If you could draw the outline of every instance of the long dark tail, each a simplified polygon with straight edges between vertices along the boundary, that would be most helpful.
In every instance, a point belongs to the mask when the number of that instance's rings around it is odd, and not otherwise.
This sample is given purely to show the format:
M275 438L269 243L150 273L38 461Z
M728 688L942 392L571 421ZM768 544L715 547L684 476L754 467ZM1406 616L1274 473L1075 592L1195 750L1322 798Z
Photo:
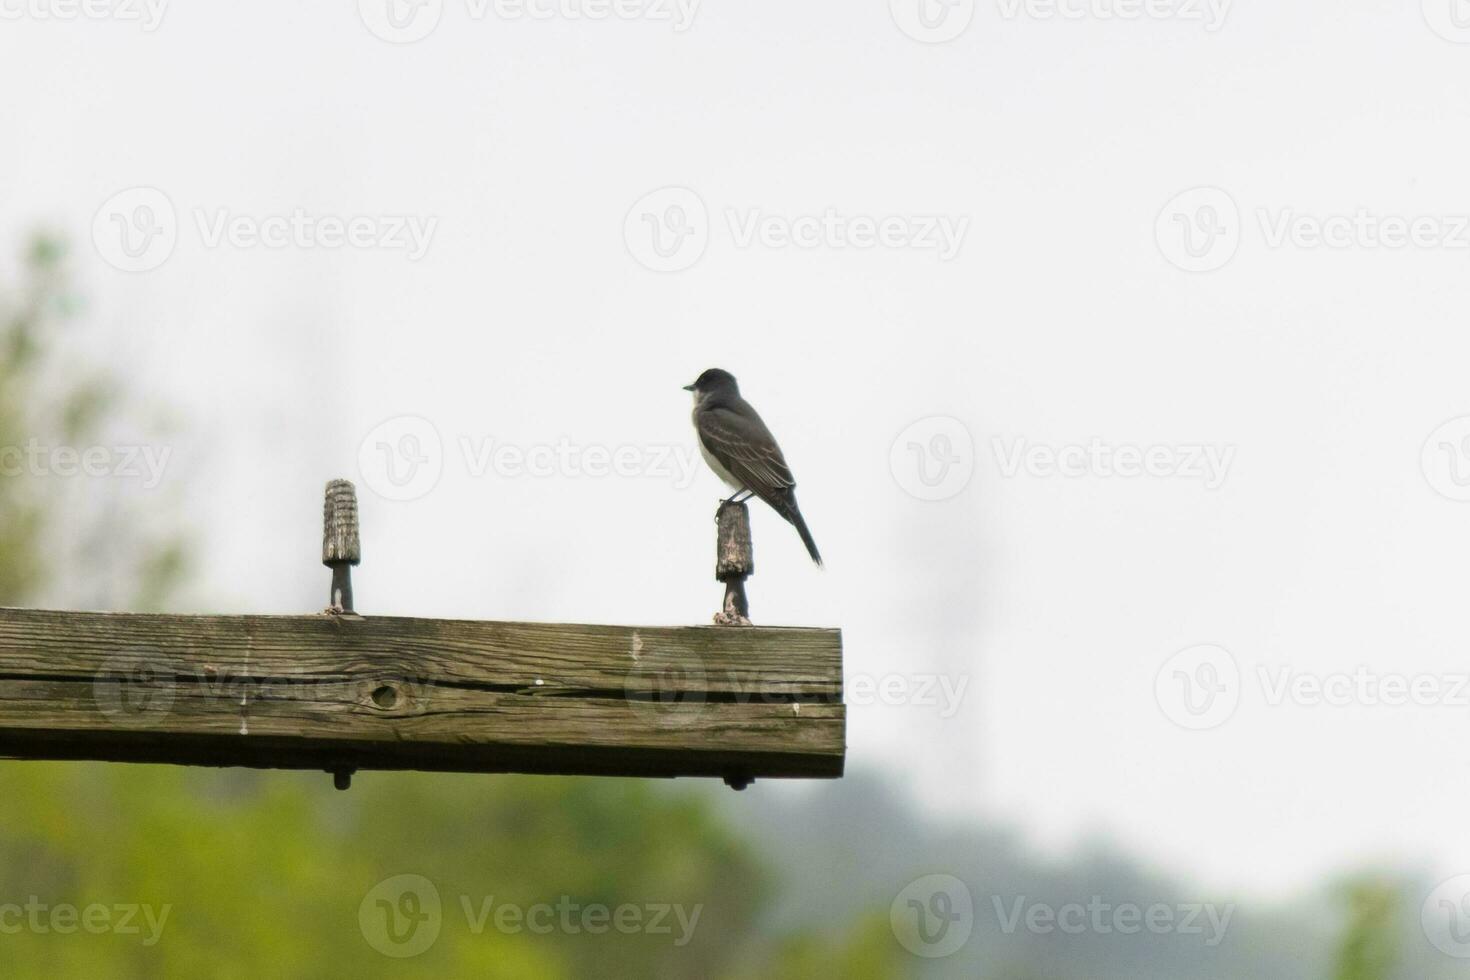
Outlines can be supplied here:
M794 526L801 538L813 561L818 567L822 567L823 563L815 542L800 512L795 499L794 494L788 493L784 499L773 505L779 514Z

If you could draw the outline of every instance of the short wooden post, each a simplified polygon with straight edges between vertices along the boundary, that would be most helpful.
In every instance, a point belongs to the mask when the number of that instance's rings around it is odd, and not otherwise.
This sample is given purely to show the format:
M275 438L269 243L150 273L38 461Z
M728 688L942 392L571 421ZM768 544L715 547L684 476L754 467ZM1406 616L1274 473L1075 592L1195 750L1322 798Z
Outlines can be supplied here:
M714 616L715 625L750 626L748 599L745 590L745 581L754 571L752 541L747 504L724 501L717 512L717 557L716 578L726 586L722 610Z
M360 563L360 544L358 510L354 485L346 479L337 479L327 482L325 493L322 563L332 569L331 597L327 612L352 614L354 609L351 579L351 567Z

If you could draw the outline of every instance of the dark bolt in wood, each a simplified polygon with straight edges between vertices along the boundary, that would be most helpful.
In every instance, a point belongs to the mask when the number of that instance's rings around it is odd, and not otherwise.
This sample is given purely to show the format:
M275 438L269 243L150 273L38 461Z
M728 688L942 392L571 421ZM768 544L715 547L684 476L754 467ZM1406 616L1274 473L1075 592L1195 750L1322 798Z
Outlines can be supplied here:
M726 590L722 610L714 616L716 625L750 626L748 601L745 590L745 579L753 573L753 552L748 508L745 503L732 503L725 500L717 510L717 556L716 579L725 584Z
M356 770L352 768L342 768L333 770L334 787L341 792L350 789L352 777Z
M344 478L327 482L325 494L322 563L332 569L331 600L327 612L338 613L354 613L351 578L351 567L360 563L360 544L357 500L353 484Z

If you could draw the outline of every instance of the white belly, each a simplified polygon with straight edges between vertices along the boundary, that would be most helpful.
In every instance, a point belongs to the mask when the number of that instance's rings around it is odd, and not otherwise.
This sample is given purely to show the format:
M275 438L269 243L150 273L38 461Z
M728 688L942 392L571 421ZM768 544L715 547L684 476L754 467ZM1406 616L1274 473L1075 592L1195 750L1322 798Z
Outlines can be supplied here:
M701 439L698 438L701 454L709 467L721 480L735 490L739 490L743 487L708 450Z

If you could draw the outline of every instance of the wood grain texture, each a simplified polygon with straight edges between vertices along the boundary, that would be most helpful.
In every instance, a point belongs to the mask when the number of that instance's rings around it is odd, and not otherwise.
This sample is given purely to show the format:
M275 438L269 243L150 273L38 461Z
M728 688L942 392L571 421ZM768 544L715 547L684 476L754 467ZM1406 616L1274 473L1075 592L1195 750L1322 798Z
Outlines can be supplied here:
M845 753L845 711L841 701L841 638L837 630L628 627L327 616L165 616L0 609L0 754L18 758L86 759L291 768L411 769L659 776L840 777Z
M754 573L753 552L748 506L744 503L732 503L725 500L717 510L717 553L716 580L725 582L735 578L744 579Z

